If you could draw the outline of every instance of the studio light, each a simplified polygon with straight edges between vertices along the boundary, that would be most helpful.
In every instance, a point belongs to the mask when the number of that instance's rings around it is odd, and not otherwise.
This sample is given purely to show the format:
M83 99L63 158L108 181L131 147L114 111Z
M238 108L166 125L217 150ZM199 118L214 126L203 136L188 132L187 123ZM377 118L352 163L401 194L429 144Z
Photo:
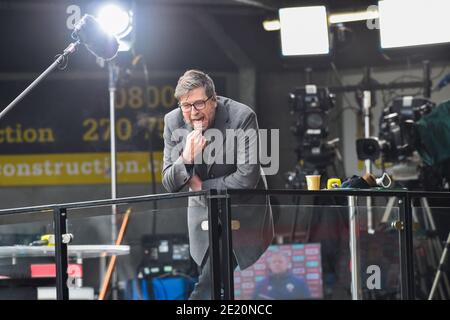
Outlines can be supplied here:
M105 31L98 21L92 16L87 14L74 26L73 38L78 40L81 43L85 45L87 49L97 57L108 61L113 59L116 57L119 47L119 43L116 36Z
M329 54L329 44L328 27L327 14L325 6L314 6L310 7L303 7L283 8L279 10L281 30L280 29L281 36L282 54L285 56L302 55L325 54Z
M128 51L130 47L129 41L125 41L125 37L129 35L133 29L132 12L128 11L117 5L110 4L105 6L101 7L98 13L97 19L104 30L116 36L119 41L120 46L118 51Z
M328 21L330 25L358 21L363 21L377 19L379 18L379 14L376 6L373 6L373 8L363 11L346 12L334 13L330 13L328 17ZM281 27L279 19L267 19L263 21L263 27L265 31L279 31Z
M281 26L280 25L280 21L277 19L271 19L269 20L264 20L263 23L263 27L265 31L276 31L280 30Z
M378 2L381 45L382 48L391 48L422 45L443 43L450 42L450 34L448 31L448 14L450 11L450 1L446 0L402 0L390 1L386 0Z

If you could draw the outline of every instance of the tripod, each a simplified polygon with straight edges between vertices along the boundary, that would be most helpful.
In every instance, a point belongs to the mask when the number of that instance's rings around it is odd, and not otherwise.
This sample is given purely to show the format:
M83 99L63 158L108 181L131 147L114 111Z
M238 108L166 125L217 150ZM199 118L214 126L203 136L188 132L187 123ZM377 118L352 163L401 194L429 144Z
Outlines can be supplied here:
M295 196L293 200L295 204L295 211L292 216L292 221L290 233L290 239L292 243L296 241L305 242L320 242L324 279L324 297L331 298L337 283L339 282L339 273L336 269L339 264L338 261L340 255L342 235L346 233L340 231L347 226L345 215L335 214L318 209L317 206L330 205L337 205L335 197L325 201L319 197L313 197L309 203L314 206L309 210L302 210L300 196ZM310 174L320 174L321 178L322 186L326 185L328 177L333 177L340 176L336 163L336 158L340 159L340 155L338 151L330 148L326 156L319 159L305 158L296 168L296 175L295 184L291 183L288 187L293 187L297 189L306 189L305 175ZM302 232L300 236L298 232L299 226L297 225L302 225Z
M445 248L442 254L438 268L435 276L428 300L432 300L436 291L437 286L439 282L441 274L445 275L444 276L444 282L447 278L447 282L446 284L448 287L448 280L445 273L441 273L447 257L448 249L450 246L450 231L446 242Z
M322 183L328 181L328 167L332 168L336 176L338 175L337 169L334 161L334 157L336 156L336 152L332 150L333 153L328 154L326 161L304 161L302 166L297 166L295 171L296 177L296 183L294 184L292 183L287 185L288 188L301 189L306 189L305 175L309 174L316 174L320 175ZM300 208L300 196L294 196L294 202L296 207L296 211L294 217L291 234L291 241L294 242L295 238L296 230ZM309 234L313 213L312 211L308 219L307 230L306 228L305 242L309 241ZM314 198L313 205L317 205L320 204L316 198ZM337 155L339 158L339 155L337 151Z
M426 242L425 244L428 254L420 248L416 248L415 252L418 272L420 276L420 288L422 292L427 292L428 285L426 279L427 269L427 265L434 270L438 270L428 299L432 299L435 295L436 289L438 289L440 299L448 299L450 296L450 286L447 274L439 271L445 261L445 257L447 253L447 248L443 251L442 244L437 233L436 225L433 216L432 212L427 199L425 198L420 198L420 204L423 209L423 215L422 219L425 232ZM395 197L391 197L388 202L383 217L380 222L386 225L392 213L393 206L397 199ZM420 226L419 218L417 213L418 207L413 206L412 211L412 217L416 229ZM442 273L443 283L438 283ZM449 239L447 241L446 247L449 243Z

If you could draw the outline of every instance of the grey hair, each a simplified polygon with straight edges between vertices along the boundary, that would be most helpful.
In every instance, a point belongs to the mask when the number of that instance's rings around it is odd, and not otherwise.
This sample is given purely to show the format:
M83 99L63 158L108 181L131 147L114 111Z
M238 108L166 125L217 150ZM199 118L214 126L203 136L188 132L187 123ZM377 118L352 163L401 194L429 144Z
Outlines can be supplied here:
M213 96L213 99L215 99L215 86L213 81L209 75L201 71L192 69L187 71L179 78L175 91L174 97L178 100L184 95L190 91L197 88L204 87L207 97Z

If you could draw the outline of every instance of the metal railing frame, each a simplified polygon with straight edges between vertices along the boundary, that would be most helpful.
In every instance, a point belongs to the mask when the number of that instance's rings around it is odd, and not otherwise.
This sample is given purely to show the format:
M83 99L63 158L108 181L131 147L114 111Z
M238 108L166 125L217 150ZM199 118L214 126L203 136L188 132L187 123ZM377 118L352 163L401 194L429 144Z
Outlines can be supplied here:
M401 190L394 191L390 190L361 190L347 189L311 191L307 190L286 190L213 190L194 192L171 193L88 201L25 207L0 210L0 216L27 213L53 211L53 218L55 238L56 282L57 300L69 300L69 293L67 285L67 243L63 243L63 235L67 232L66 228L68 209L74 209L167 200L197 196L205 196L208 213L211 273L212 280L211 282L212 298L216 300L224 299L229 300L234 299L233 277L231 215L231 207L233 203L233 196L244 195L253 195L272 196L279 195L296 196L341 197L395 197L399 198L400 220L403 226L399 233L400 261L401 279L400 283L401 291L401 299L413 300L415 298L414 289L413 242L412 200L418 198L450 198L450 192L424 192Z

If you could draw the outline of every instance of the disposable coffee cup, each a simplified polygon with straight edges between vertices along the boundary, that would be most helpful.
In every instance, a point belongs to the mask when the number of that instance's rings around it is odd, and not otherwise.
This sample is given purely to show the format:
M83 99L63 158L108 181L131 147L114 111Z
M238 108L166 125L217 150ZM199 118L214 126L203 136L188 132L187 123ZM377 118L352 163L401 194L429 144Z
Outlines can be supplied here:
M320 175L306 175L307 186L308 190L320 190Z

